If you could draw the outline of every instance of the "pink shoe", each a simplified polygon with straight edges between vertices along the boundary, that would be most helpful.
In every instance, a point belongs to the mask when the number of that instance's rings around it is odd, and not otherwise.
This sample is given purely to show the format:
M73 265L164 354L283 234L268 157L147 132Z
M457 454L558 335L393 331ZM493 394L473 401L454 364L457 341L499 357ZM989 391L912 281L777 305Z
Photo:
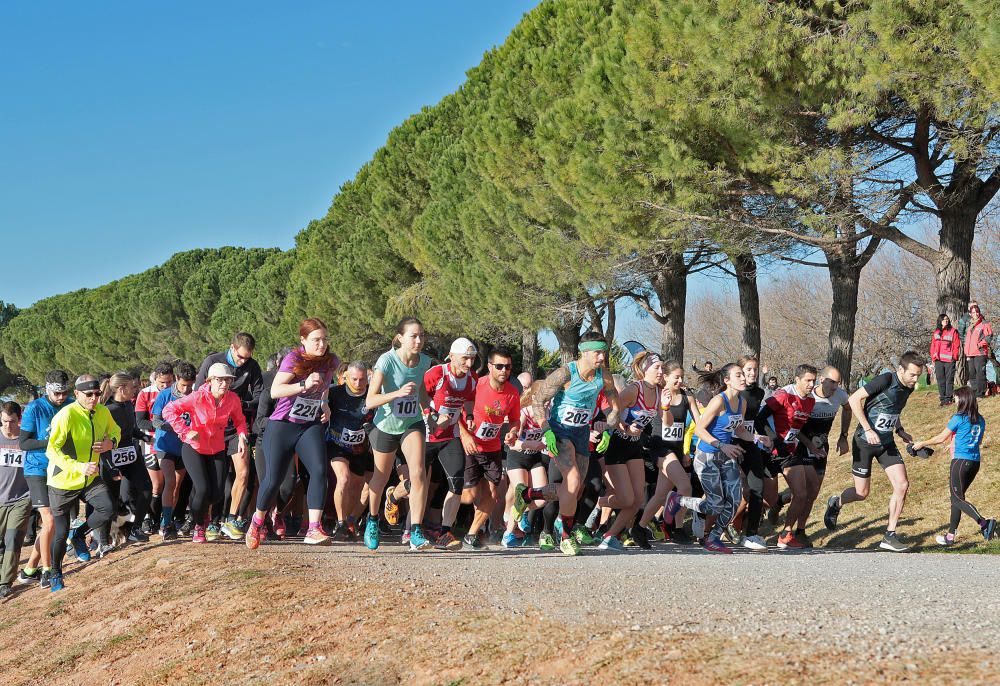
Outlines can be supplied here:
M310 545L330 545L332 542L330 537L323 529L321 525L314 528L310 528L304 538L304 543Z
M205 527L200 525L195 525L192 538L192 543L206 543Z
M272 513L273 530L275 534L280 540L284 540L286 537L286 527L283 515L276 511Z
M710 552L727 554L731 554L734 552L719 540L711 535L705 538L703 545L704 549Z
M263 524L259 525L255 524L251 518L245 537L245 545L251 550L256 550L266 538L266 525Z
M681 508L680 502L681 498L679 494L675 491L671 491L668 495L665 502L663 516L664 523L673 524L673 518Z

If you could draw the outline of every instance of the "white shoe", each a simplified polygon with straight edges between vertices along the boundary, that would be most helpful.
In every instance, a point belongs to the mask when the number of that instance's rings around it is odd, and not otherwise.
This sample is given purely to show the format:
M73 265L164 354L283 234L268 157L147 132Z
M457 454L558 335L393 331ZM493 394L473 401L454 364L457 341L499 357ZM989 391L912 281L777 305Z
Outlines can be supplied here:
M758 535L752 535L744 538L742 545L749 550L760 551L767 551L767 546L763 538Z
M694 513L692 520L692 535L698 539L703 539L705 534L705 518L698 513Z

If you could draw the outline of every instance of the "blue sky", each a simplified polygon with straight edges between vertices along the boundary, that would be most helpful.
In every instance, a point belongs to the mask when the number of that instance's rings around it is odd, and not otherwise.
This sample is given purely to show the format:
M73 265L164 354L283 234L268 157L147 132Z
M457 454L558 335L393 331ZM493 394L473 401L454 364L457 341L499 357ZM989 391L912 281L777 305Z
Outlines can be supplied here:
M6 3L0 11L0 91L0 229L5 267L0 299L25 308L40 298L84 287L92 287L160 263L179 250L227 245L292 247L295 234L312 219L324 215L336 191L383 144L389 131L411 114L455 90L488 49L501 43L535 1L465 2L440 0L429 3L300 2L290 5L256 2L168 3Z

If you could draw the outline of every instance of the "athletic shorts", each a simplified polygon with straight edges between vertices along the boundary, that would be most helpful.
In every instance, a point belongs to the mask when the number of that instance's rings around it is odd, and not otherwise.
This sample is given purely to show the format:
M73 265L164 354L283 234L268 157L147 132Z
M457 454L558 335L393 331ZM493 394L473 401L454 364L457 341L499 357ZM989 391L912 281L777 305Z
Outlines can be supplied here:
M659 436L654 435L649 438L647 445L647 451L652 459L658 461L672 452L680 461L684 454L684 448L683 443L665 441Z
M147 470L152 471L160 471L160 467L157 453L148 453L144 455L144 463Z
M802 441L799 441L792 452L784 457L782 465L782 469L801 466L812 467L812 459L809 455Z
M159 463L165 461L169 461L173 462L175 469L185 469L181 456L172 453L161 451L156 451L155 458L158 463L157 469L159 469Z
M364 476L365 472L374 472L374 460L372 455L367 448L357 453L352 450L346 449L335 442L329 441L327 444L327 454L329 461L342 460L347 462L350 472L356 476Z
M507 452L506 461L506 470L519 469L529 470L545 465L545 455L541 452L527 453L511 450Z
M568 440L573 444L578 457L583 456L589 456L590 452L589 442L590 438L590 430L589 426L579 427L567 427L556 424L551 424L550 428L558 440Z
M227 443L226 452L227 456L232 456L238 452L239 440L238 434L227 439ZM252 446L256 441L256 436L250 433L247 437L247 445Z
M27 475L25 477L29 487L29 494L32 508L36 509L44 507L50 507L49 493L47 485L47 477L43 476Z
M406 429L400 434L390 434L383 431L376 426L372 428L369 437L373 451L384 453L394 453L399 451L402 442L405 437L414 432L418 432L422 435L426 435L426 428L423 421L418 421Z
M870 478L873 459L877 461L884 470L893 465L904 464L898 448L894 442L889 445L871 445L856 435L852 443L852 474L861 478Z
M643 459L643 455L642 442L639 440L631 441L616 434L612 434L608 448L604 454L605 466L618 465L623 465L630 461Z
M486 453L477 453L470 455L465 455L464 488L473 488L484 478L491 483L498 484L502 478L503 472L502 464L503 460L501 451Z
M431 480L436 483L445 484L449 492L460 495L465 484L466 474L466 457L460 439L454 438L447 441L437 442L428 442L425 447L425 464L431 467Z

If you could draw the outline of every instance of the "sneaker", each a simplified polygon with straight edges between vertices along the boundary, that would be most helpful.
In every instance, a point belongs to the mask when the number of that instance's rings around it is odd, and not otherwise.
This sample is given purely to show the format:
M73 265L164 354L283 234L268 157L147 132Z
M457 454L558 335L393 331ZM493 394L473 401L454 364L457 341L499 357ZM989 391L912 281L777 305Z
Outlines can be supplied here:
M480 535L476 535L466 534L463 539L463 548L468 548L474 551L481 551L488 550L488 546L483 543Z
M322 546L331 545L331 538L321 526L318 526L309 528L303 542L308 545Z
M309 524L307 519L303 519L296 535L297 537L304 538L308 534L309 530Z
M630 529L630 533L633 539L640 548L646 550L652 549L652 546L649 541L649 532L646 528L636 524Z
M554 533L557 538L561 540L563 531L563 525L561 515L557 516L554 522Z
M433 544L427 538L424 533L423 527L419 525L415 525L411 533L410 542L410 550L421 551L429 550L433 548Z
M789 531L783 531L778 538L778 548L783 549L803 549L804 547L802 543L798 540L793 532Z
M51 584L51 579L52 575L51 571L47 570L42 570L40 577L40 588L50 588Z
M244 537L244 533L238 527L235 522L231 520L228 520L221 525L221 533L231 540L239 540Z
M727 554L731 554L734 552L728 547L722 543L722 541L714 536L708 536L703 543L703 548L708 551L711 552Z
M245 545L251 550L256 550L266 537L261 535L262 531L267 528L263 525L259 525L255 524L251 521L244 538Z
M194 523L190 517L186 517L180 529L180 535L185 537L189 537L193 535Z
M985 541L991 540L994 536L996 532L997 525L997 521L993 518L986 520L985 524L982 528L982 534Z
M390 525L395 525L399 522L400 516L400 510L397 503L393 503L391 499L387 496L383 512L386 522Z
M734 525L728 524L725 530L725 536L731 544L738 546L742 544L743 540L742 534L738 531Z
M671 491L668 495L664 507L664 512L669 514L671 518L676 515L681 508L681 496L675 491ZM664 515L664 522L668 518Z
M13 591L10 585L6 584L0 584L0 599L5 598L11 595Z
M637 547L637 543L632 537L630 533L626 529L621 535L621 540L622 544L626 547Z
M377 520L370 516L365 526L364 539L365 546L370 550L374 551L378 549L380 541L381 532L380 532Z
M192 543L202 544L207 542L207 538L206 531L205 527L198 525L193 526Z
M699 513L695 513L692 518L692 533L693 537L699 540L705 538L705 518Z
M569 537L561 540L560 545L560 549L563 554L570 556L576 556L580 554L580 547L575 538Z
M554 550L556 546L555 541L552 535L543 531L539 537L539 549L543 552L550 552Z
M463 546L462 541L456 538L452 532L448 531L439 536L434 546L435 549L449 551L456 551L461 550Z
M652 523L650 530L655 541L660 542L665 542L669 540L669 530L668 530L665 522L656 521Z
M155 525L151 517L147 516L142 522L141 527L141 532L147 536L147 537L153 535L155 531Z
M803 548L808 549L812 549L814 546L809 536L803 531L796 531L795 534L796 539L802 544Z
M575 525L570 535L577 541L580 546L592 546L598 543L598 541L594 539L590 531L585 527L581 525Z
M82 562L86 562L90 561L91 557L87 544L83 536L80 535L80 529L78 528L73 531L69 539L69 542L73 549L78 560Z
M524 534L528 534L532 533L532 529L530 519L527 511L518 522L518 527Z
M17 579L17 583L21 584L25 584L40 581L42 572L40 568L36 568L33 574L28 574L22 569L19 573Z
M284 540L287 533L285 520L283 515L279 513L275 513L272 517L273 529L275 536L280 540Z
M520 521L527 511L529 503L525 500L524 495L528 489L525 484L518 484L515 486L514 501L511 507L510 515L514 521Z
M836 529L838 517L842 507L840 500L840 496L836 495L832 495L828 500L827 507L824 516L824 524L828 530L832 531Z
M133 543L145 543L149 542L149 537L142 528L133 526L126 540Z
M694 543L694 541L681 526L680 528L675 528L669 532L669 540L679 545L690 545Z
M946 547L954 545L956 541L954 534L948 533L944 534L940 534L935 537L937 544Z
M99 544L96 549L95 553L98 559L102 559L116 548L116 546L109 544Z
M898 536L895 532L891 533L887 532L880 543L878 548L894 552L905 552L910 550L911 546L906 545Z
M625 545L615 537L607 536L601 542L598 546L598 550L607 551L609 550L617 552L625 552Z
M742 544L744 548L755 551L767 551L767 546L763 538L758 535L752 535L744 537Z
M207 526L204 530L204 536L207 541L215 541L219 539L221 535L221 531L219 526L213 522Z
M521 547L524 542L524 538L519 538L512 532L505 532L501 541L501 546L508 549Z
M61 573L52 573L50 577L50 592L57 592L64 589L64 585L62 575Z
M383 519L379 517L378 523L378 527L382 535L387 535L393 532L389 524Z
M348 521L345 527L345 532L344 537L347 542L357 542L358 538L358 531L356 523L352 521Z
M168 526L161 530L161 536L164 541L169 541L178 539L178 533L176 527L172 524L168 525Z
M410 543L411 535L410 531L404 530L401 535L401 544L404 546L408 546Z

